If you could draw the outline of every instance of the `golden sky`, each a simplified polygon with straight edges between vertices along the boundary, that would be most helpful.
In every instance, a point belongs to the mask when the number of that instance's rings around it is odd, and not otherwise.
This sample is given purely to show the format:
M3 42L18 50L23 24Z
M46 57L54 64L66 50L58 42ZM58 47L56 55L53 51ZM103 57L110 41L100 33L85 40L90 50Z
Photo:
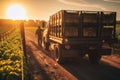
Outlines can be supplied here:
M15 4L17 4L23 7L26 12L27 18L29 19L33 19L48 20L50 15L51 15L56 12L63 9L68 10L89 10L96 11L94 10L103 11L116 11L117 13L117 19L119 19L120 21L120 0L0 0L0 9L1 7L0 14L0 19L7 19L8 17L6 16L6 12L9 7Z

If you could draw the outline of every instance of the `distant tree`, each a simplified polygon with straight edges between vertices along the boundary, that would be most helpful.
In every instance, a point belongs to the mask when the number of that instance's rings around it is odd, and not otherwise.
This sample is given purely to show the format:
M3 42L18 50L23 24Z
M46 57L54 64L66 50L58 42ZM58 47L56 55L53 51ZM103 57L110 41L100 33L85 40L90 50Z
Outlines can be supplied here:
M37 25L35 21L31 19L32 20L25 21L24 24L25 22L25 26L32 27L38 26Z

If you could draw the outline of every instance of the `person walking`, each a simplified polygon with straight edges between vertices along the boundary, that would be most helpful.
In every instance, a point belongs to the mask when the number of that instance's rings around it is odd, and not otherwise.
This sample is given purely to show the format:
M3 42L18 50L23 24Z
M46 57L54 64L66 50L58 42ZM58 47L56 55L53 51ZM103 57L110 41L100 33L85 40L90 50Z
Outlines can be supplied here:
M40 45L41 47L42 41L42 29L41 31L40 26L38 26L38 28L35 33L37 36L38 41L38 45Z

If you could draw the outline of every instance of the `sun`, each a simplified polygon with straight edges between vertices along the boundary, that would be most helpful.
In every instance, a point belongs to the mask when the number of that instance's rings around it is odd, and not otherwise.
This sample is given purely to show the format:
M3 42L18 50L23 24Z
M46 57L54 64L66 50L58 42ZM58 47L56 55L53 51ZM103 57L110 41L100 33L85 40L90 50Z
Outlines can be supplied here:
M16 5L12 5L9 7L8 8L6 12L7 16L7 18L15 20L23 20L27 19L26 12L24 8L22 6L15 4Z

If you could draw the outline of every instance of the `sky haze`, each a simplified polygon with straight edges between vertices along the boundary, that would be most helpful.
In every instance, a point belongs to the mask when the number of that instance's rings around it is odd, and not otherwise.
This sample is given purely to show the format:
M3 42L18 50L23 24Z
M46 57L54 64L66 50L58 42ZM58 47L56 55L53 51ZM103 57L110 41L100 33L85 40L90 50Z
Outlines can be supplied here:
M6 15L6 10L12 5L16 4L20 5L25 9L27 16L28 19L36 19L45 20L49 20L49 16L60 10L64 10L62 9L69 10L82 10L97 11L116 11L117 13L117 20L120 20L120 0L0 0L0 8L1 6L0 15L0 19L7 19L8 17Z

